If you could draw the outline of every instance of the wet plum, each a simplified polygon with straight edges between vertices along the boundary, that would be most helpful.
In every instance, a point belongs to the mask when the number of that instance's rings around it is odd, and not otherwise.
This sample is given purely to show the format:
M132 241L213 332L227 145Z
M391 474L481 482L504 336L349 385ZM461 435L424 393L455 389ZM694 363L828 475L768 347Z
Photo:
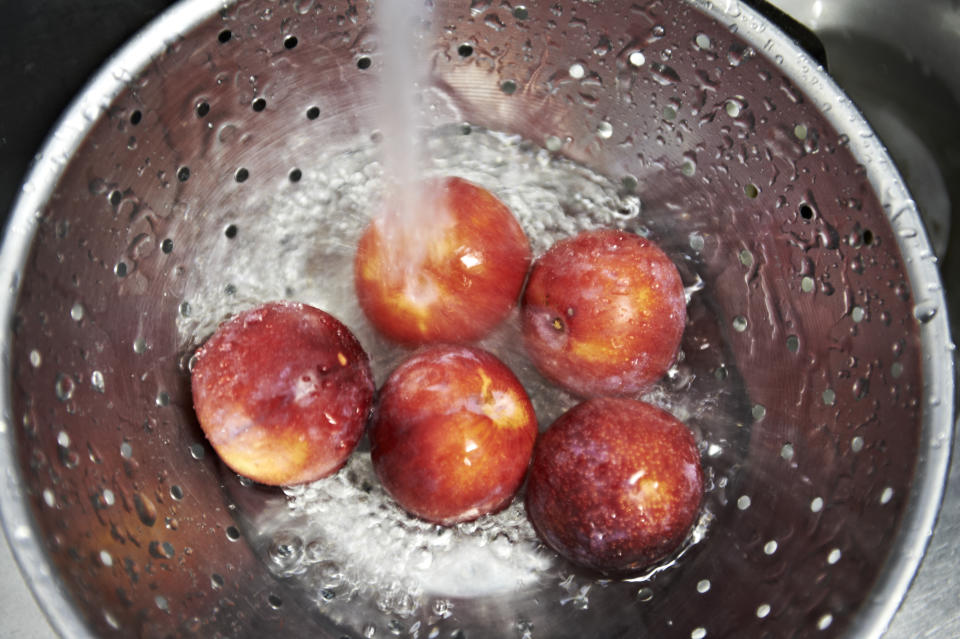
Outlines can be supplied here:
M435 342L469 342L484 336L505 318L517 303L531 259L529 242L512 212L489 191L460 178L453 177L427 182L421 202L435 209L427 228L390 228L404 220L387 216L376 218L365 230L359 241L354 264L355 286L359 304L371 322L383 335L402 344L417 345Z
M537 423L533 408L521 383L503 363L489 352L474 347L441 345L429 348L410 357L392 372L380 392L379 402L370 428L371 456L376 473L389 494L408 512L431 522L449 524L470 520L505 507L519 488L527 470L537 434Z
M338 470L361 439L372 408L375 389L367 354L346 326L322 310L294 302L272 302L242 313L223 323L197 352L191 374L194 407L201 427L221 459L234 471L263 484L288 485L314 481Z
M663 376L675 358L686 322L685 290L677 269L666 254L651 241L632 233L616 230L585 231L574 237L559 241L534 263L523 298L522 323L524 342L532 360L547 377L582 397L636 394Z
M698 449L690 430L670 414L650 404L626 398L593 398L576 406L555 421L538 440L531 465L525 499L527 514L543 542L576 564L609 576L627 576L669 556L683 541L696 521L703 493L703 476Z

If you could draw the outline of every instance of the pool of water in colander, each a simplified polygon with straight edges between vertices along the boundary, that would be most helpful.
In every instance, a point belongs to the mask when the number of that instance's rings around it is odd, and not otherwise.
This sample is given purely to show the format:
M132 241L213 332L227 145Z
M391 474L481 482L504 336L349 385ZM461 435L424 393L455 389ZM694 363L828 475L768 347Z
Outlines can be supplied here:
M283 499L273 499L240 518L268 566L279 578L293 581L324 614L359 633L385 627L422 629L421 637L453 615L454 602L464 598L497 597L549 588L561 605L588 607L593 580L577 572L538 541L519 498L501 512L451 527L436 526L407 515L379 486L364 442L338 474L312 484L284 489ZM296 189L286 189L255 205L264 214L247 216L227 243L221 234L210 234L209 245L196 247L201 276L190 283L185 296L191 310L177 319L180 339L186 352L208 336L227 316L271 299L295 299L328 311L350 327L368 352L378 386L410 351L380 337L358 308L353 287L353 261L356 242L385 191L377 137L363 138L305 169ZM556 241L585 229L616 227L647 235L642 197L629 182L615 181L514 136L463 125L436 130L424 139L430 162L424 177L456 175L489 189L513 211L530 240L535 257ZM696 266L701 237L686 234L665 243L687 286L689 319L681 355L666 377L642 396L669 411L694 431L702 452L709 485L701 518L679 554L634 580L636 590L655 572L668 569L709 532L713 503L725 502L724 492L742 450L750 414L735 371L725 359L721 335ZM535 407L541 430L580 400L543 379L523 351L517 310L479 345L498 355L523 383Z

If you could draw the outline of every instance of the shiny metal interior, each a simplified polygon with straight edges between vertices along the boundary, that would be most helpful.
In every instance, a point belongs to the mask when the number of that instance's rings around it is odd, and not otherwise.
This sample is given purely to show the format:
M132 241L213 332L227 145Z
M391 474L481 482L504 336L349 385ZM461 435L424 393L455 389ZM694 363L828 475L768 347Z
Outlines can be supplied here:
M960 211L960 159L955 151L960 145L960 132L955 115L960 108L960 79L953 64L960 54L960 33L957 4L948 0L928 0L908 5L895 0L824 2L813 0L775 0L774 4L813 31L822 42L829 60L829 73L860 108L897 165L916 200L943 274L956 273L959 259L960 225L956 224ZM960 531L960 455L954 436L951 471L943 505L921 568L886 637L949 636L960 634L960 617L951 605L956 593L954 574L960 562L956 542ZM946 275L943 280L954 336L957 330L960 279Z
M509 601L457 600L453 615L416 627L421 636L503 636L503 627L521 636L644 635L661 637L756 636L878 636L894 612L919 561L941 497L953 416L953 369L943 292L919 216L896 170L858 112L814 63L752 10L735 2L656 2L646 6L575 3L522 7L476 2L437 5L432 80L438 88L434 126L464 123L514 133L634 187L644 203L644 223L655 235L681 223L698 241L666 248L691 256L710 293L708 330L719 334L724 350L697 355L693 342L683 348L700 376L723 368L744 381L737 436L706 452L707 462L729 474L708 493L715 517L705 537L674 566L641 583L593 585L588 607L558 599L556 583ZM11 490L2 500L4 522L18 557L57 629L65 635L146 636L352 635L367 628L335 623L290 581L275 577L262 560L263 539L244 526L251 513L283 497L242 484L216 461L193 421L183 361L190 355L174 331L198 238L223 235L225 225L263 214L260 204L271 191L304 187L289 182L291 168L308 170L325 148L367 130L378 56L368 5L247 2L229 6L198 0L176 6L110 62L68 113L26 185L5 242L2 263L12 331L5 344L4 454ZM373 633L416 636L408 618ZM587 70L580 79L569 73L574 62Z

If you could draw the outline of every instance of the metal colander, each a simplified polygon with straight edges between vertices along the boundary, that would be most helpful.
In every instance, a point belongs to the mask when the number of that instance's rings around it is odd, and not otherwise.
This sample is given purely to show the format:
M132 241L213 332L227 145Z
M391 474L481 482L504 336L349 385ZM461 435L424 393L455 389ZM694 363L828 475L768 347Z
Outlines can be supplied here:
M321 485L283 492L252 485L229 472L208 447L193 415L188 373L191 352L230 311L287 296L334 308L372 349L386 348L340 296L352 283L327 258L350 255L352 231L376 170L377 73L383 62L370 3L190 0L173 8L112 59L63 118L26 183L7 234L2 259L10 331L4 336L3 444L8 489L2 493L3 520L19 562L57 630L65 635L248 637L277 636L540 637L872 637L881 634L909 584L936 514L947 464L954 396L951 346L937 271L917 213L888 157L852 105L808 56L752 9L733 1L494 3L483 0L438 3L430 10L429 78L422 97L432 149L513 204L539 251L556 235L606 221L656 238L677 263L692 296L681 361L660 388L662 402L686 393L696 401L683 409L700 442L709 479L703 518L678 557L633 581L608 581L581 574L527 538L480 524L451 532L408 521L380 540L355 513L309 507L338 491L376 502L377 493L354 463ZM465 591L453 578L417 586L383 581L376 566L350 573L336 547L305 535L313 520L346 529L355 548L398 540L468 537L514 567L524 544L543 571L495 590ZM578 177L577 188L551 187L551 208L529 198L525 178L540 166ZM543 424L575 399L560 397L537 405ZM395 352L379 358L381 381Z

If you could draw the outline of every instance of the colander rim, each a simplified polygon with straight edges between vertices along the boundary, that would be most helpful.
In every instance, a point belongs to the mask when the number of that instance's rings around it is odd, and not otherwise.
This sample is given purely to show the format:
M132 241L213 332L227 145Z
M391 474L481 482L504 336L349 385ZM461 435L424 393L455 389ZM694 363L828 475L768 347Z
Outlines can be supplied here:
M932 320L921 325L920 334L923 349L924 411L919 460L900 528L874 589L850 624L849 635L877 639L884 633L908 591L929 542L944 493L954 429L954 363L946 303L933 252L916 207L890 157L859 110L820 65L783 32L751 7L736 0L683 0L731 29L765 56L777 62L787 76L806 81L798 84L840 134L848 135L850 149L863 164L893 227L917 229L917 234L896 234L912 289L939 310ZM19 290L20 274L38 226L39 214L58 182L70 157L80 146L100 116L127 85L176 40L237 0L181 0L160 14L108 59L67 108L45 141L13 207L0 254L0 313L6 329L0 336L0 350L4 353L0 391L0 465L11 470L17 468L12 416L10 412L12 369L10 360L13 312ZM93 637L82 615L51 569L25 500L18 473L8 469L6 487L0 493L0 519L19 569L55 632L68 637Z

